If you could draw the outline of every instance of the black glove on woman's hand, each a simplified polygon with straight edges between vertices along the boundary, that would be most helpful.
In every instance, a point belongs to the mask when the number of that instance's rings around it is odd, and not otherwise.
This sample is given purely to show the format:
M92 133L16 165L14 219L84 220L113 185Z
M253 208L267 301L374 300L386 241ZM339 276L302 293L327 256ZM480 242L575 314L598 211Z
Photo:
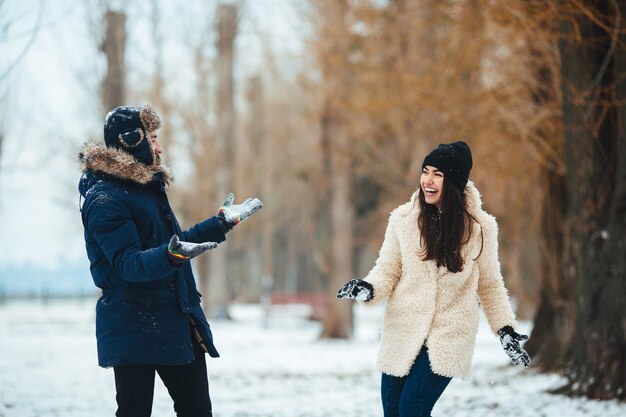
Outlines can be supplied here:
M505 326L498 332L501 343L504 350L511 360L514 365L520 365L526 368L530 366L531 360L527 352L521 347L519 342L528 339L528 336L516 333L511 326Z
M337 298L343 298L354 299L358 301L369 301L373 298L374 292L373 286L368 282L358 279L353 279L347 283L339 290L337 294Z

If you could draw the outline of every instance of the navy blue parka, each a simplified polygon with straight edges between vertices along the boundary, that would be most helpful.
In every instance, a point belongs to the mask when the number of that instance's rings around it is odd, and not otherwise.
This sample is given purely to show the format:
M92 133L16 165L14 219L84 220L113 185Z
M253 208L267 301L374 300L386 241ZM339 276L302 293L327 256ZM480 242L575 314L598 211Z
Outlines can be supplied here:
M79 190L84 200L81 211L87 254L90 261L91 274L96 286L103 290L96 306L96 331L99 365L103 367L144 364L165 365L178 365L192 362L194 358L191 337L197 337L210 356L218 357L209 324L200 306L200 298L189 261L179 265L171 263L166 252L171 235L178 234L181 240L199 243L208 241L221 242L225 240L225 230L216 216L210 218L182 232L168 201L166 189L171 177L163 167L157 173L124 151L95 144L87 144L80 155L83 174L79 183Z

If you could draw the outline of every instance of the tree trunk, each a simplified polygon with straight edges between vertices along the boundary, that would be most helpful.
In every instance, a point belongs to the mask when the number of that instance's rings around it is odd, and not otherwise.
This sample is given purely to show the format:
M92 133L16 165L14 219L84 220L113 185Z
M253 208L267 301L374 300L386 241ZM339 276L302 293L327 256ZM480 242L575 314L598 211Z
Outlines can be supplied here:
M565 364L566 355L574 333L575 307L574 301L576 286L575 276L565 271L563 259L564 237L564 221L566 214L566 188L565 177L543 166L541 174L543 179L544 193L542 200L541 227L541 240L542 286L540 294L539 306L535 314L533 331L529 340L525 346L533 361L533 365L547 372L562 370Z
M274 194L273 184L274 180L274 138L266 133L266 124L265 97L262 79L260 75L254 77L251 81L249 98L251 106L251 136L253 143L255 167L255 176L257 183L255 189L263 201L272 201ZM271 293L275 283L273 264L273 239L275 227L274 208L270 203L264 207L264 219L261 224L260 242L254 246L255 257L260 260L261 271L259 293L262 302L266 309L265 326L268 325L269 306Z
M189 190L179 191L184 204L179 204L179 212L187 222L193 223L202 221L213 214L211 210L217 211L216 205L221 202L214 197L214 169L217 157L215 148L216 136L215 129L207 116L214 114L214 104L211 98L211 80L214 75L212 64L213 58L208 56L205 45L208 40L208 36L203 36L190 52L194 55L193 68L195 83L194 88L195 96L188 102L179 103L175 106L177 115L181 118L192 139L190 150L193 169L193 176ZM207 314L211 314L209 295L209 274L210 270L209 263L219 248L204 255L193 259L191 264L196 268L200 293L203 295L202 304Z
M559 391L596 399L626 398L626 332L624 326L623 302L626 297L626 184L626 145L624 129L624 90L623 71L625 67L623 30L616 48L612 51L612 34L597 26L586 17L575 19L576 26L569 20L562 23L562 40L560 46L563 80L562 86L569 207L568 231L572 242L568 249L578 280L577 314L574 340L566 373L569 383ZM618 13L616 2L609 0L595 3L599 12L616 20ZM626 12L626 7L622 4L622 17Z
M272 163L271 156L273 152L270 137L266 136L265 129L265 116L264 91L261 76L257 75L250 79L248 87L248 98L250 109L249 137L251 153L243 162L250 165L250 169L245 171L243 179L247 182L251 182L250 186L254 194L259 196L262 201L270 201L272 194ZM260 228L255 234L256 238L248 245L252 267L250 268L246 291L249 297L254 300L267 300L267 292L271 289L273 281L271 241L273 233L273 217L270 212L273 207L266 205Z
M564 236L567 211L567 185L565 175L559 167L564 164L563 135L550 124L539 126L536 134L556 156L545 155L540 171L541 183L543 187L539 231L540 235L541 285L539 296L539 304L534 317L534 324L531 336L525 347L532 358L534 366L546 372L562 371L565 365L566 356L572 341L576 312L575 303L576 277L564 262ZM540 108L558 100L555 82L561 69L550 67L545 56L551 52L532 48L530 53L534 62L538 62L539 66L535 71L537 86L532 95L534 103ZM559 28L552 21L545 21L542 30L551 33ZM532 17L531 5L527 5L527 14Z
M353 219L353 209L350 199L351 177L351 164L348 135L337 118L338 112L328 102L324 111L328 112L324 118L329 123L322 129L330 138L330 159L331 191L330 212L332 228L331 233L331 275L329 279L328 300L327 312L323 318L323 327L322 338L347 338L352 335L353 319L352 303L346 300L340 300L336 298L336 292L344 283L352 278L352 258L353 250L352 241Z
M156 108L162 120L167 121L161 125L159 132L159 142L163 150L165 156L171 156L171 147L174 142L172 123L172 107L166 89L167 81L165 78L165 67L164 38L162 34L161 26L163 22L162 15L161 5L157 0L152 0L150 19L150 27L154 49L154 72L153 79L150 83L147 95L150 105ZM170 198L172 200L172 192L169 192Z
M319 190L320 194L329 191L329 201L321 200L321 217L326 220L330 217L330 231L325 228L329 225L324 220L318 230L319 236L319 253L331 260L323 268L328 277L327 298L327 308L322 318L323 329L320 338L347 338L351 336L353 324L352 302L336 299L336 291L347 281L352 279L353 239L353 224L354 210L350 197L352 182L352 160L350 150L350 127L345 116L351 98L352 64L348 58L354 47L353 36L349 27L349 3L345 0L326 0L312 3L316 16L314 20L318 38L316 55L322 72L325 88L320 117L321 136L320 140L323 169L322 175L327 175L330 187Z
M108 10L105 17L106 23L106 32L105 37L101 45L101 50L106 55L107 67L107 72L104 80L102 84L102 102L106 113L118 106L124 105L125 97L125 48L126 34L125 25L126 15L121 12L115 12Z
M217 127L215 149L216 153L214 200L218 205L224 200L228 193L233 191L232 168L234 161L235 121L233 65L234 57L234 42L237 30L237 8L233 5L221 4L218 9L218 38L217 47L218 51L217 62L218 81L217 114ZM228 280L228 265L229 245L227 240L210 257L209 290L208 296L209 300L208 314L215 318L228 318L229 295Z

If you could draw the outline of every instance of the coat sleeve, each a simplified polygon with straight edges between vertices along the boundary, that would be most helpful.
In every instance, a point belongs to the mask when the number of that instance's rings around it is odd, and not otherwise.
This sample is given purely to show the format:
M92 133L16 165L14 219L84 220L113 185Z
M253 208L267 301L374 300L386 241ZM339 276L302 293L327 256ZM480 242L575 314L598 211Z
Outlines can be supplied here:
M183 231L181 237L180 235L181 240L195 243L212 242L222 243L226 239L224 231L216 215L193 226L187 230Z
M479 299L492 330L495 333L503 327L509 325L514 327L515 316L512 310L509 300L508 295L501 272L501 268L498 256L498 226L496 220L492 216L485 214L481 220L481 225L483 233L483 248L482 252L476 261L479 268L478 291Z
M86 229L93 237L114 271L127 282L145 282L161 279L178 270L180 266L173 265L168 261L167 252L167 244L145 250L142 250L138 232L130 211L128 207L120 201L112 198L103 192L97 195L89 202L85 202L84 218Z
M372 269L364 279L372 285L374 289L374 298L367 303L374 304L388 299L392 293L401 275L402 271L401 253L397 235L395 229L392 212L389 220L385 234L384 240L374 267Z

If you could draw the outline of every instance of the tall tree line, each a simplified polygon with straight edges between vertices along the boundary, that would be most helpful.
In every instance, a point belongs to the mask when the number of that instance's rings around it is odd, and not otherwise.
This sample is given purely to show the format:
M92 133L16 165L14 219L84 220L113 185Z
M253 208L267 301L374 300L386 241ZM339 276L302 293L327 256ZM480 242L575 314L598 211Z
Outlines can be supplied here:
M625 88L626 66L625 5L612 0L581 6L574 4L570 10L564 10L560 26L561 83L566 171L566 214L565 233L566 241L565 268L569 268L574 287L575 325L570 347L566 353L565 374L570 382L562 391L600 399L617 398L626 399L626 334L623 321L624 314L623 301L626 295L626 262L623 255L626 245L626 194L625 169L626 153L624 124L626 120L626 99Z
M528 129L519 129L541 105L530 100L530 87L519 80L528 79L527 66L521 65L530 52L519 46L521 36L511 32L505 23L494 19L493 5L479 1L438 2L399 0L381 4L377 2L311 2L313 27L318 29L311 43L327 100L322 106L320 117L322 148L331 150L341 144L343 134L351 140L345 156L351 160L349 173L351 184L344 197L352 203L353 231L346 231L345 224L332 222L330 226L344 237L353 234L353 241L349 243L354 261L351 270L332 280L328 291L336 291L338 281L365 274L372 264L380 245L389 211L409 198L417 187L423 156L436 144L458 139L467 141L473 147L477 164L472 177L486 193L488 208L502 219L504 261L511 290L522 306L530 306L524 314L531 316L536 292L527 288L539 287L533 277L538 275L537 260L540 254L533 247L538 231L534 218L539 209L525 207L525 194L534 186L539 170L539 159L524 145ZM342 121L328 134L323 133L332 119ZM341 3L343 12L337 17L335 11ZM506 59L502 58L503 50L507 51Z
M348 337L353 329L350 303L337 303L333 296L342 282L366 273L377 255L390 209L407 200L416 188L423 155L438 143L461 139L471 144L476 163L471 177L485 194L485 205L501 222L501 252L505 277L521 318L534 319L535 326L528 346L539 369L562 372L570 378L568 391L597 398L624 397L624 339L621 304L624 293L624 257L610 255L623 252L624 172L624 12L622 4L612 0L592 3L572 0L452 1L400 0L388 1L310 1L306 21L311 29L301 60L305 69L296 77L283 76L280 60L270 46L263 48L265 66L248 78L238 79L232 90L234 118L231 187L236 196L258 195L266 204L261 214L228 237L232 247L227 255L225 300L258 301L263 285L275 290L328 292L328 314L323 321L325 337ZM218 99L217 18L207 22L197 40L184 45L194 57L191 80L197 94L193 97L175 96L169 87L175 82L163 74L162 101L168 103L177 142L182 135L194 163L190 182L177 185L176 203L187 224L207 217L209 208L220 203L213 175L219 153ZM201 276L213 280L207 264L196 264ZM201 291L213 292L207 283Z
M527 1L516 8L514 20L533 45L533 60L529 65L534 71L533 101L559 104L558 118L550 117L535 132L539 140L533 145L543 157L542 176L543 189L541 225L542 269L540 300L534 321L535 325L527 347L540 370L561 372L568 378L568 384L554 391L599 399L624 398L626 365L622 301L626 291L624 277L626 270L621 254L624 248L624 180L622 168L624 157L624 55L626 51L624 5L613 0L594 2L560 1Z
M536 326L528 346L541 369L562 371L571 381L562 391L597 398L624 398L624 331L623 327L624 269L622 253L624 246L623 156L624 114L624 6L616 1L590 2L568 1L517 1L509 2L461 1L439 2L399 0L382 4L375 2L345 2L344 65L350 66L349 98L342 101L342 117L364 128L357 144L353 143L351 157L357 161L363 148L376 158L362 160L380 183L391 178L395 168L410 174L411 160L420 161L409 151L445 138L464 138L474 148L478 164L472 176L487 193L487 204L501 219L505 274L514 297L524 304L540 297L535 316ZM357 180L349 195L356 200L372 189ZM403 148L402 131L417 121L421 125L410 132ZM376 207L372 219L384 225L384 217ZM321 30L316 40L323 45L331 42ZM393 183L415 188L415 178ZM323 58L336 63L336 49ZM319 15L330 22L327 4ZM341 73L324 74L323 80L332 80ZM381 188L385 191L396 188L388 183ZM409 59L418 50L419 61ZM394 198L406 190L394 189ZM328 118L322 117L319 122L325 127ZM358 178L358 166L350 174ZM499 202L508 209L500 213ZM533 317L531 307L525 317ZM369 200L375 207L380 200Z

